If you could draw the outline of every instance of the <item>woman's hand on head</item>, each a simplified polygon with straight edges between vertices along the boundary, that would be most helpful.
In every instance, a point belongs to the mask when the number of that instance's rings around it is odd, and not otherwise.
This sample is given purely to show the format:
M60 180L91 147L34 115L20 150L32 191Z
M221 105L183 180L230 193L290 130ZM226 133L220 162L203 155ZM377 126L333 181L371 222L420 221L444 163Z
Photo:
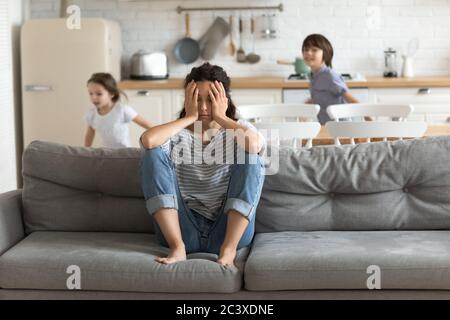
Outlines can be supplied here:
M196 82L193 79L188 85L185 90L185 101L184 106L186 113L186 117L191 117L195 120L199 119L198 118L198 90Z
M218 81L211 82L209 94L212 104L212 118L217 122L218 120L226 118L226 112L228 108L228 100L225 89L222 83Z

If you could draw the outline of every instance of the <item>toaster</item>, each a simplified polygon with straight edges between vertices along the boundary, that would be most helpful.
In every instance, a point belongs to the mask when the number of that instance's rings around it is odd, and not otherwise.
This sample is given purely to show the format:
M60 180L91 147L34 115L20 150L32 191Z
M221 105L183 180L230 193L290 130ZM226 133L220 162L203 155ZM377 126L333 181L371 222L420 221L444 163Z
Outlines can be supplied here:
M169 77L168 70L168 62L167 55L162 52L158 52L150 53L144 50L140 50L132 56L131 63L131 73L130 75L131 79L140 80L157 80L166 79Z

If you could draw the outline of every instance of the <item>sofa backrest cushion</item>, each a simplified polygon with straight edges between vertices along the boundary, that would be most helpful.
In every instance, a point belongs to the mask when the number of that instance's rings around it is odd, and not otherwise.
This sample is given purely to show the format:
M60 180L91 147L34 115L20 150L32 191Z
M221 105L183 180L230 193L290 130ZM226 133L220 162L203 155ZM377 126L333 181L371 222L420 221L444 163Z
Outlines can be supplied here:
M349 145L340 147L330 146L296 150L288 147L280 148L280 158L278 174L266 177L262 194L257 210L256 232L330 230L429 230L450 228L450 136L388 142L365 143L354 146Z
M422 139L362 144L354 146L328 146L299 149L283 146L279 151L279 168L277 174L266 176L256 216L256 232L334 230L419 230L450 229L450 136ZM142 150L133 148L123 149L100 149L73 147L52 143L35 141L28 146L23 157L23 172L24 182L23 199L24 219L27 233L35 231L152 232L152 220L146 209L140 181L139 168Z
M139 165L142 153L141 149L101 149L74 147L52 143L35 141L26 148L23 157L23 172L24 184L23 197L24 219L27 234L34 231L47 231L138 232L147 233L152 232L152 220L146 209L140 182Z

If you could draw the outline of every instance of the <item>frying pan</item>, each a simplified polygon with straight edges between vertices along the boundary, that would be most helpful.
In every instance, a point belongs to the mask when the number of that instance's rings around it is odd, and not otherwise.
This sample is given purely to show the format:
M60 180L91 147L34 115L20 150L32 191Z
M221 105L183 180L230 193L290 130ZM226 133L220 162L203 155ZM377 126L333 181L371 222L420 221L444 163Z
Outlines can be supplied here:
M184 38L178 40L174 48L174 54L177 61L184 64L189 64L195 62L199 58L200 52L200 47L197 41L191 38L190 29L190 21L189 14L186 14L185 18L186 30L186 34Z

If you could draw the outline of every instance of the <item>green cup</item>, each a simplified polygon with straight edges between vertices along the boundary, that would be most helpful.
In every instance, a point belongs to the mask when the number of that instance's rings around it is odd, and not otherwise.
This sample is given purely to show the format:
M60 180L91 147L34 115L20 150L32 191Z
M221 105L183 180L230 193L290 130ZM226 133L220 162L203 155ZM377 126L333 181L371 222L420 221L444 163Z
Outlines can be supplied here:
M301 76L306 76L311 72L310 68L305 62L302 58L299 57L298 56L293 64L295 67L295 72Z
M288 65L294 65L295 69L295 73L301 76L306 78L311 71L309 66L305 63L304 59L300 57L298 57L294 60L296 61L277 60L278 65L279 64Z

